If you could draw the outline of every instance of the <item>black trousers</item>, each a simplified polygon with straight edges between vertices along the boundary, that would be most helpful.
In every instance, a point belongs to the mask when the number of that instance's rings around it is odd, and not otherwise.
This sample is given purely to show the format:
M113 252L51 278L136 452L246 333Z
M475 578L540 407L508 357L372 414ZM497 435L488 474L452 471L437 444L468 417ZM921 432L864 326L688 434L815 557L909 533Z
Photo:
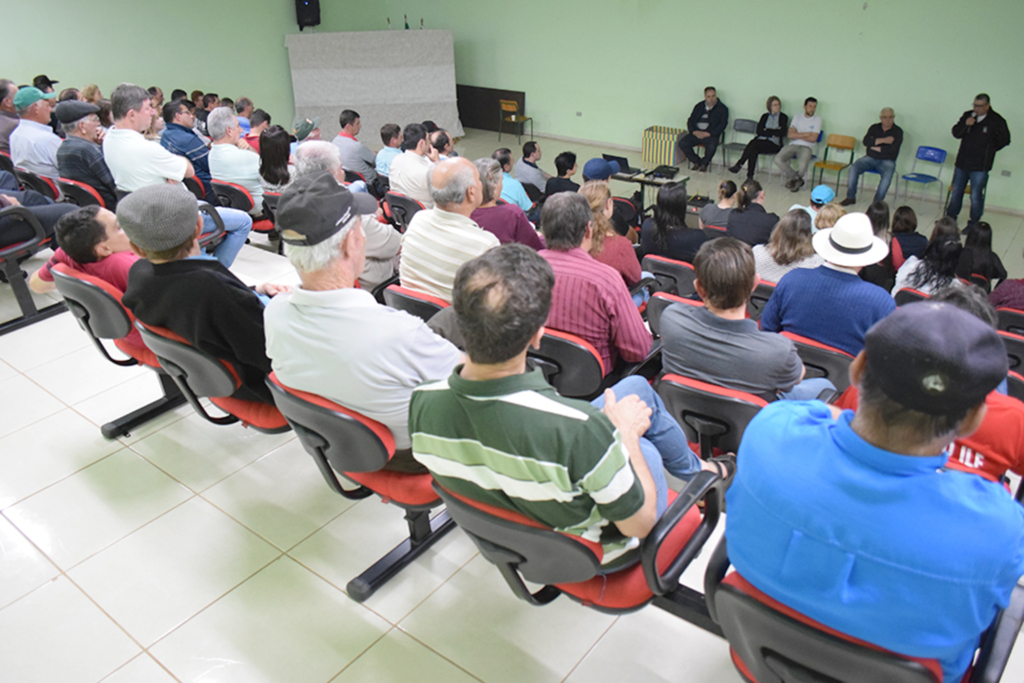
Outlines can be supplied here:
M21 191L14 175L8 172L0 171L0 194L15 198L37 218L48 236L53 236L55 223L65 214L79 208L72 204L56 204L46 197L32 190ZM21 220L8 218L0 219L0 248L28 240L34 236L34 232L28 224Z
M687 159L694 164L710 164L713 159L719 143L719 137L715 136L699 139L691 133L688 133L679 137L677 141L677 145ZM705 155L703 159L699 158L694 150L694 146L702 145L705 149Z
M753 139L746 146L740 159L735 165L742 166L745 162L747 165L747 176L752 177L755 171L757 159L760 154L776 154L781 150L781 146L765 139Z

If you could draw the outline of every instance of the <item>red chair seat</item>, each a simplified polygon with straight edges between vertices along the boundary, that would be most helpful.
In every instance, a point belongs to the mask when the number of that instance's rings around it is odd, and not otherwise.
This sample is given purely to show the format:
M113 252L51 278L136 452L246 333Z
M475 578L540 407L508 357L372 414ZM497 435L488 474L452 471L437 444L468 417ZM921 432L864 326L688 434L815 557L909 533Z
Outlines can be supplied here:
M286 419L274 405L228 397L210 397L211 402L223 411L240 419L244 424L263 429L277 429L289 427Z
M345 472L344 476L372 490L386 502L393 501L401 505L416 507L427 507L436 506L439 502L439 498L432 488L432 477L427 473L419 474L399 472L383 469L373 472Z
M132 333L122 339L114 340L115 346L124 353L142 364L156 369L160 368L159 361L155 355L149 348L145 346L138 331L133 329Z
M252 231L262 233L268 233L273 231L275 226L273 221L268 219L261 219L253 221Z

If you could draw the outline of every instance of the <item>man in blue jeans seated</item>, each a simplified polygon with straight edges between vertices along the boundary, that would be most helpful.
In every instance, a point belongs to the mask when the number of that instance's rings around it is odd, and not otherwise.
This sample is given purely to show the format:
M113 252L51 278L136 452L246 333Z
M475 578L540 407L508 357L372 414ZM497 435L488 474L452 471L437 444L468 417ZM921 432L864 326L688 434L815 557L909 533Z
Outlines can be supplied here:
M742 241L726 236L703 243L694 260L697 292L704 302L703 308L684 303L671 304L662 314L663 366L666 371L731 389L751 393L766 399L811 400L827 390L835 390L834 384L824 378L803 379L806 371L792 341L782 335L759 330L756 322L745 316L750 295L759 282L751 247Z
M1024 510L999 484L968 473L945 469L948 444L977 430L986 415L985 398L1006 375L1006 350L994 329L973 315L949 304L925 302L903 306L870 329L863 350L851 365L851 378L861 391L857 411L836 413L820 402L776 402L762 409L747 428L737 456L741 464L727 496L729 516L726 532L730 561L744 578L769 596L812 619L852 637L907 656L938 659L946 683L959 681L970 663L982 635L1008 600L1024 569Z
M469 359L445 380L421 384L411 395L409 423L413 454L445 488L472 499L516 511L559 530L603 544L603 565L618 565L635 556L638 539L647 535L668 503L664 470L688 480L705 468L727 477L735 468L734 456L703 464L689 448L682 431L643 377L631 377L615 385L593 404L561 397L545 380L540 370L526 372L527 351L540 346L555 277L548 263L531 248L515 243L495 248L461 266L454 281L453 302Z
M886 107L880 111L880 123L871 125L862 141L868 153L851 165L849 173L847 196L841 203L842 207L856 204L856 195L859 177L863 172L874 171L881 175L874 197L875 202L884 200L895 172L896 162L903 139L903 130L894 121L894 109Z

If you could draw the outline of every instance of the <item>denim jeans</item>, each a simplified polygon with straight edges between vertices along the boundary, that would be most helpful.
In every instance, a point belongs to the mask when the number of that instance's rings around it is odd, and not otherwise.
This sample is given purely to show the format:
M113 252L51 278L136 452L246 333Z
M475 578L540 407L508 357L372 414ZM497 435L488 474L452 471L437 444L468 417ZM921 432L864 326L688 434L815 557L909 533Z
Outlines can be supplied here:
M222 242L213 249L213 256L227 268L231 266L246 240L252 228L252 217L244 211L217 206L216 210L224 224L225 236ZM203 235L215 231L216 225L207 213L203 213Z
M890 186L896 167L894 160L883 160L864 156L854 162L850 167L848 180L847 199L855 199L860 175L867 171L877 171L880 175L880 181L874 197L874 201L883 201Z
M826 388L835 392L836 388L831 381L823 377L817 377L803 380L787 392L778 392L778 397L782 400L815 400Z
M971 187L971 199L970 222L974 223L980 221L984 210L984 198L983 193L988 177L988 171L966 171L957 166L954 170L951 193L946 215L956 219L961 211L964 192L969 179Z
M666 408L662 400L642 376L630 376L611 387L617 401L628 395L637 395L652 411L650 427L640 439L640 446L653 478L657 494L659 517L667 505L667 484L664 472L668 471L678 478L688 481L701 471L702 465L697 455L690 449L684 433L679 425ZM601 408L605 405L603 395L591 402L596 407Z

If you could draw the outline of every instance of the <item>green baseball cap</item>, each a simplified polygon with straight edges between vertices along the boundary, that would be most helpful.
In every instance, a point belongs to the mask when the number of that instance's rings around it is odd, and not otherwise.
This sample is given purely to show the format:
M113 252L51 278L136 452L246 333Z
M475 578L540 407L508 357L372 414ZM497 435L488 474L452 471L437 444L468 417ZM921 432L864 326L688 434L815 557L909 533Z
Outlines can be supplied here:
M15 96L14 101L14 105L15 109L23 109L28 107L40 100L47 99L54 99L57 97L56 93L43 93L40 89L33 87L27 87L19 90Z
M302 141L314 130L319 126L320 120L318 116L311 119L307 118L296 120L294 127L294 133L298 141Z

